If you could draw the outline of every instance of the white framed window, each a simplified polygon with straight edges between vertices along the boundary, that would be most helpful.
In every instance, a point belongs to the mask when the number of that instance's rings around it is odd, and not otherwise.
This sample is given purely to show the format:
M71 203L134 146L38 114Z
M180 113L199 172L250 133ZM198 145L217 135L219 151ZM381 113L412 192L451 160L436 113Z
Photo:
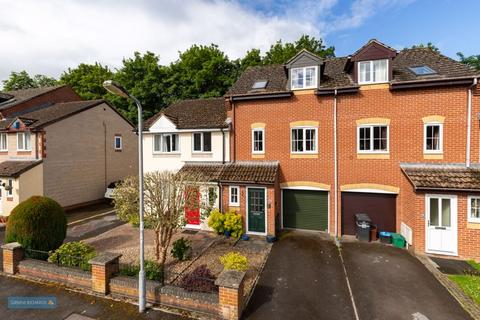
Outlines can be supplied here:
M388 82L388 59L381 59L383 60L362 61L358 63L358 78L359 84L364 84L383 83Z
M7 195L7 197L13 197L13 181L12 179L8 179L8 183L9 189L6 193Z
M31 140L31 136L30 132L18 132L17 135L17 150L20 151L31 151L31 143L30 138Z
M116 135L114 138L114 149L118 151L121 151L123 147L123 145L122 136Z
M468 216L467 221L469 222L476 223L480 223L480 196L469 196L468 199Z
M291 153L317 153L317 128L309 127L301 127L297 128L291 128Z
M240 190L238 186L230 186L229 189L229 205L232 206L239 206L240 204Z
M192 137L193 143L193 151L196 152L210 152L212 151L211 132L199 132L197 133L193 133Z
M385 125L368 125L366 126L361 126L357 127L357 152L362 153L389 153L389 126Z
M7 151L8 149L8 139L7 133L1 133L0 136L0 151Z
M443 153L443 123L424 123L424 153Z
M265 151L265 132L264 128L256 128L252 129L252 153L257 154L263 154Z
M153 144L153 152L156 153L172 153L179 152L179 138L178 134L156 134L154 135Z
M313 88L317 87L318 67L316 66L312 66L310 67L296 68L292 68L290 72L291 78L291 89L304 89Z

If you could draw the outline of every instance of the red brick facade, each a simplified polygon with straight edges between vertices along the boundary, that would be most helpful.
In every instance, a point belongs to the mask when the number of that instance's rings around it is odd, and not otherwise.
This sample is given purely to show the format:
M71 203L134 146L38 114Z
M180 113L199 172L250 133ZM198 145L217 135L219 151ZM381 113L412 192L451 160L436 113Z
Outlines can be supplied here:
M425 194L415 192L400 168L400 163L465 163L466 159L468 86L457 86L391 91L387 85L362 86L358 93L337 95L338 176L338 230L341 231L341 192L343 186L364 184L379 185L379 189L397 190L397 233L403 221L413 229L413 244L416 250L421 252L425 250ZM329 232L335 233L334 193L333 96L316 96L313 91L297 91L291 98L249 100L227 103L228 116L233 120L231 139L231 158L235 160L278 160L280 164L279 184L298 182L309 182L323 185L330 193ZM389 153L382 156L362 157L357 154L357 120L379 118L389 122ZM311 121L318 122L318 155L301 158L290 156L290 122ZM458 256L480 259L480 229L467 228L467 193L449 192L458 196ZM443 116L443 158L424 155L424 117ZM473 95L472 107L471 163L480 163L480 123L476 116L480 111L480 97ZM261 159L252 155L251 132L253 123L263 123L265 132L265 156ZM275 188L269 200L276 204L275 209L276 223L268 216L269 229L279 229L280 201L280 188ZM227 187L223 195L229 195ZM228 205L228 197L223 201Z

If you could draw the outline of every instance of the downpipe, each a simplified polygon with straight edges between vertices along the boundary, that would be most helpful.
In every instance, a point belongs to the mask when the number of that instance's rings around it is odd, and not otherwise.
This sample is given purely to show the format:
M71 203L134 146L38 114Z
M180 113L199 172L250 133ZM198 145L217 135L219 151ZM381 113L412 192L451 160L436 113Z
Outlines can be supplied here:
M471 116L472 110L472 89L476 86L478 82L478 78L474 78L473 83L468 89L467 113L467 131L466 152L466 167L469 168L471 164L471 140L471 128L472 114Z

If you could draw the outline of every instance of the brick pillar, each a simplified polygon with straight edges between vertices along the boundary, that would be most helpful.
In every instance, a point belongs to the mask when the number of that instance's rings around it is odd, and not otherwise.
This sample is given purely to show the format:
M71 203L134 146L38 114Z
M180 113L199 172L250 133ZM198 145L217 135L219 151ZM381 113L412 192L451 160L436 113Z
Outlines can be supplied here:
M6 244L1 247L3 252L3 272L10 274L14 274L18 272L18 265L20 261L24 259L24 252L22 246L16 242Z
M221 319L236 320L240 319L243 309L243 293L245 272L230 270L224 270L217 279L215 283L219 288L219 308Z
M106 252L98 255L89 261L92 267L92 290L97 293L108 294L109 292L109 287L110 279L112 275L119 272L119 259L122 255L121 254L111 253Z

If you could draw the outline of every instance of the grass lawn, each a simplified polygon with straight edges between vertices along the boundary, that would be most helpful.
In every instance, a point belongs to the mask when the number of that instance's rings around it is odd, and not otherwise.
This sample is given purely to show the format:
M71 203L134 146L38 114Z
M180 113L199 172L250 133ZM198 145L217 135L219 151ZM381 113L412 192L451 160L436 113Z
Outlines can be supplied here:
M461 287L463 291L476 301L476 303L480 305L480 276L468 275L450 275L449 278L457 283ZM480 263L476 263L475 261L467 261L471 266L480 271Z

